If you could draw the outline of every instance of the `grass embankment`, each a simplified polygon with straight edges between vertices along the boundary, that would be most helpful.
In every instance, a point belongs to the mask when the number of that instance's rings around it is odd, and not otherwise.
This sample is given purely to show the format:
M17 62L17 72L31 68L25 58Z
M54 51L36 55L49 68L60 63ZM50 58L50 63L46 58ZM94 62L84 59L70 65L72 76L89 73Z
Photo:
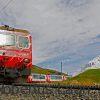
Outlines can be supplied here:
M74 84L85 85L93 85L100 84L100 69L90 69L86 71L70 79L69 79L68 83L70 84Z
M39 67L35 65L33 65L33 67L31 69L31 73L46 74L55 74L60 75L62 73L55 70L47 69L46 69ZM64 74L63 72L62 74Z
M86 71L82 73L81 73L78 75L74 77L70 78L69 77L66 81L60 82L54 82L55 84L59 84L63 85L61 84L70 85L87 85L85 86L100 84L100 69L90 69ZM56 74L60 75L61 73L57 71L48 69L45 69L34 65L31 70L31 72L42 74Z

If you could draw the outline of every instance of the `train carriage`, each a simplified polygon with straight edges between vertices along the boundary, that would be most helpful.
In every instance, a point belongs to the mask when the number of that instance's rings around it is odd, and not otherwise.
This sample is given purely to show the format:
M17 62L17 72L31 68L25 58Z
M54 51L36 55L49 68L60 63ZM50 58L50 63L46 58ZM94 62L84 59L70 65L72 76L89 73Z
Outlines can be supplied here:
M40 82L41 83L42 82L46 82L46 78L47 78L45 74L40 74L32 73L28 78L27 82L31 83L31 82L35 83Z
M33 73L30 75L29 76L27 80L28 83L35 83L35 82L39 83L44 82L49 82L47 83L52 82L54 82L63 81L67 79L65 75L52 75L38 74Z

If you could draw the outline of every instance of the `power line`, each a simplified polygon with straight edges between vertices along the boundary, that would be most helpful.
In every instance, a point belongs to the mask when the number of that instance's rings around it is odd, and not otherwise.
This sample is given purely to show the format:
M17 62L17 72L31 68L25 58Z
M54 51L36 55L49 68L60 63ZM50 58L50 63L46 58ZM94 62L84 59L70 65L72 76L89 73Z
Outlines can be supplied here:
M7 8L8 6L13 0L9 0L0 10L0 13L3 13L3 10Z
M0 13L3 12L4 9L8 7L8 5L14 0L9 0L4 7L0 9Z
M0 9L2 9L5 4L6 1L4 0L0 0ZM8 1L9 0L7 0L7 1Z
M0 9L0 13L3 13L0 15L5 14L5 10L3 9L5 9L9 6L7 5L11 5L9 4L14 0L8 0L10 1L7 0L6 4L5 1L1 3L3 4L0 5L1 6ZM1 24L4 24L2 20L1 22ZM3 19L5 19L4 16ZM2 15L1 18L2 19Z
M62 73L62 61L61 63L61 75Z

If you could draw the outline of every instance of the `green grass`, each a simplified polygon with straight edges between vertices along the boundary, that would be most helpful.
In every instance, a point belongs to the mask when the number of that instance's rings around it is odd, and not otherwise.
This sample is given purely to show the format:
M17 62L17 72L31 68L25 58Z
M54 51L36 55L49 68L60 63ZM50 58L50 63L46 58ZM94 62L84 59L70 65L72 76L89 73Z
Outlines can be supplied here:
M35 65L33 65L33 67L31 69L31 73L46 74L59 74L60 76L61 72L55 71L57 70L46 69L39 67ZM64 74L63 72L62 74Z
M68 79L62 82L59 82L59 84L72 85L83 85L87 86L94 85L98 85L99 84L100 86L100 69L92 69L88 70L76 76L71 78L66 78Z
M88 85L100 84L100 69L91 69L89 70L88 70L70 79L70 82L73 83L79 84Z
M82 73L81 73L78 75L74 77L70 78L69 78L66 80L62 82L56 82L56 84L60 83L58 84L63 84L67 85L65 84L70 85L85 85L89 86L90 85L94 85L99 84L100 86L100 69L91 69L86 71ZM31 70L31 72L42 74L62 74L60 72L53 70L48 69L44 69L34 65Z

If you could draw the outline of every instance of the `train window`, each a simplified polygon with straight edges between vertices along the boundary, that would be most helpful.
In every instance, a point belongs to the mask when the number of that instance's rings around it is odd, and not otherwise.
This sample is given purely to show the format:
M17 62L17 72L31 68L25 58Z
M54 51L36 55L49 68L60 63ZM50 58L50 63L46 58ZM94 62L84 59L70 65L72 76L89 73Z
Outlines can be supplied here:
M27 37L25 37L19 36L19 41L18 39L19 45L19 47L22 48L28 48L29 44L29 41Z
M62 77L61 76L51 75L51 79L62 79Z
M14 46L15 44L15 35L7 34L0 34L0 46Z
M58 76L57 79L62 79L62 76Z
M39 75L33 75L34 80L35 79L39 79Z
M41 75L40 74L40 79L45 79L45 76Z
M55 76L51 76L51 79L56 79L56 77Z

